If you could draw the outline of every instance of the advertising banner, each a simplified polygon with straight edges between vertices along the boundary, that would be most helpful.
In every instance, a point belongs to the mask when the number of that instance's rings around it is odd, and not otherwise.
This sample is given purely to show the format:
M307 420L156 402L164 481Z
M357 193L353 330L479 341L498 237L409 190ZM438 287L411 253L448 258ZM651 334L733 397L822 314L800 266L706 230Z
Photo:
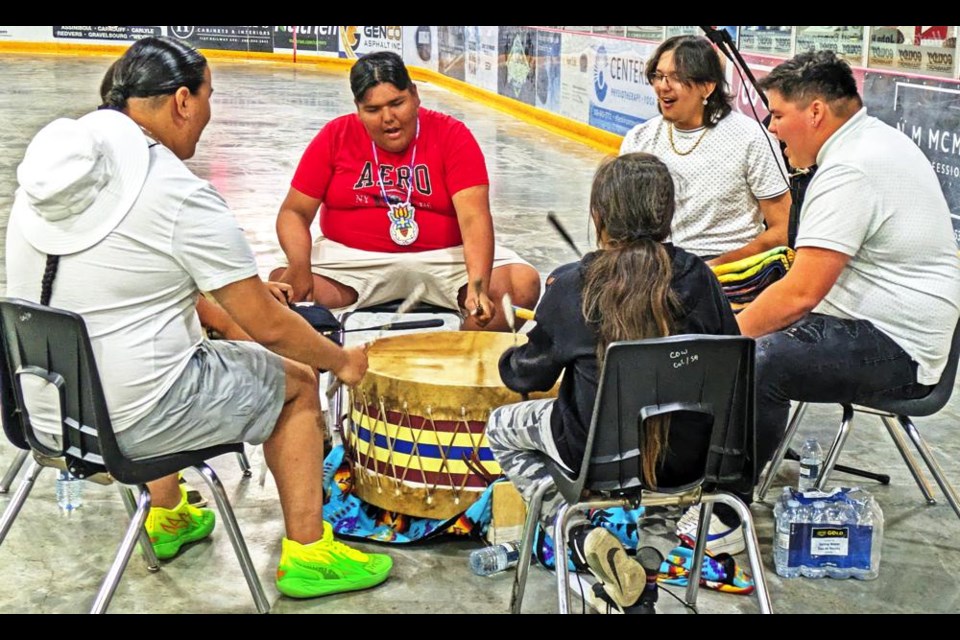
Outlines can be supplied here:
M76 39L98 41L134 41L142 37L163 35L161 26L51 26L54 39Z
M563 33L561 39L560 98L559 113L563 116L585 124L589 117L592 74L595 52L591 45L592 38L588 35L569 33Z
M354 59L366 53L387 50L394 51L403 56L402 26L340 26L340 44L339 57Z
M273 31L273 51L291 51L295 48L298 53L311 54L324 54L337 56L339 49L339 26L274 26Z
M465 34L466 67L465 72L465 80L472 85L494 93L498 93L498 37L499 31L497 26L467 26Z
M554 113L560 114L560 68L561 36L560 32L546 31L538 31L536 41L536 106Z
M271 53L273 49L273 26L167 26L169 35L185 40L195 47L201 49L264 52Z
M402 54L407 65L437 71L439 70L437 43L437 26L404 26L402 37Z
M921 81L885 73L869 72L865 74L863 97L868 113L899 129L913 140L927 157L939 179L951 212L955 240L960 244L960 88L954 83L938 82L925 79Z
M648 58L656 48L655 44L608 38L593 38L594 50L588 124L623 136L630 128L659 114L655 94L645 75L645 66Z
M536 31L524 26L499 26L499 60L498 93L530 105L535 105L536 47Z
M442 74L461 81L465 80L465 26L437 26L438 71Z

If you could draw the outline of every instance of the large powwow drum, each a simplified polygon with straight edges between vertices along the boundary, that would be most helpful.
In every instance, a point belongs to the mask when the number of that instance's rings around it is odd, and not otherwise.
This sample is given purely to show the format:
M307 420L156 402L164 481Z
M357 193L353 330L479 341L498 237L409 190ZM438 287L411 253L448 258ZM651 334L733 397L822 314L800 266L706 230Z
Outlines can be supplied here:
M489 414L496 407L521 401L521 395L506 388L499 378L498 359L508 347L526 342L525 336L490 332L438 331L399 335L378 340L368 349L369 368L362 382L351 391L352 408L344 445L352 467L355 494L361 499L382 509L417 517L446 519L464 512L502 472L489 449L484 433ZM531 398L556 395L556 390L545 394L531 394Z

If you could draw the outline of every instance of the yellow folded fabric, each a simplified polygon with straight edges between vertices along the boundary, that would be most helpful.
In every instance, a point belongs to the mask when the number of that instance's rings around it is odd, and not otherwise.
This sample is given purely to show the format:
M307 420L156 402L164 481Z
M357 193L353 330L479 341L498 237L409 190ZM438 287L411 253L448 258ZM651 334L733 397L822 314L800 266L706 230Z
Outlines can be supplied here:
M716 275L721 276L727 274L744 272L754 267L763 263L770 258L776 256L783 256L786 260L786 266L789 267L793 262L795 251L787 246L779 246L757 254L732 262L713 266L712 269Z

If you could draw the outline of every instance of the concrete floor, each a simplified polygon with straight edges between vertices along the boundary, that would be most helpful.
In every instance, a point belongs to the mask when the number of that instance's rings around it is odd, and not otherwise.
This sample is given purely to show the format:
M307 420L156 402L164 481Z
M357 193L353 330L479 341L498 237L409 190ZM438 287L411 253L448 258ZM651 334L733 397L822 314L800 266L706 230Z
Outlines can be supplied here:
M836 472L828 486L860 484L877 497L885 515L885 531L879 577L875 581L782 579L773 572L772 546L773 520L770 505L756 503L752 506L775 613L955 613L960 611L960 522L945 501L927 506L878 418L859 415L840 463L892 475L889 487ZM244 226L266 276L279 250L274 235L274 217L304 146L327 120L353 108L345 76L308 67L213 60L213 118L190 165L224 194ZM283 526L271 475L260 485L263 462L259 449L248 448L254 476L244 479L233 455L212 462L227 489L274 613L507 613L513 572L482 579L469 572L466 556L482 543L462 537L408 546L358 544L361 548L391 553L396 564L389 582L373 590L304 601L282 598L272 584ZM486 153L492 181L492 200L498 241L524 255L543 275L576 256L546 223L546 213L554 210L582 250L590 248L586 209L592 172L604 154L424 82L420 85L424 105L460 117L471 127ZM54 472L45 470L0 549L0 613L79 613L88 610L122 535L126 517L115 488L87 485L84 506L70 517L60 514L54 498ZM6 125L0 131L0 236L5 228L15 186L15 170L33 133L56 116L78 117L96 106L98 85L110 58L5 55L0 62L0 112ZM255 608L224 531L219 528L208 542L196 544L153 575L135 555L110 606L110 613L253 613ZM960 442L954 433L960 402L958 394L938 416L916 420L948 477L960 486ZM554 574L533 566L527 588L524 612L548 613L557 611ZM797 438L814 433L825 443L832 439L840 414L838 406L812 406ZM754 598L701 590L700 613L756 612ZM796 482L796 462L785 462L769 495L777 496L782 485ZM654 528L645 542L666 550L677 543ZM685 609L667 594L661 594L660 613L682 613ZM0 473L8 467L16 451L0 442ZM200 478L187 477L209 496ZM0 494L0 510L10 499Z

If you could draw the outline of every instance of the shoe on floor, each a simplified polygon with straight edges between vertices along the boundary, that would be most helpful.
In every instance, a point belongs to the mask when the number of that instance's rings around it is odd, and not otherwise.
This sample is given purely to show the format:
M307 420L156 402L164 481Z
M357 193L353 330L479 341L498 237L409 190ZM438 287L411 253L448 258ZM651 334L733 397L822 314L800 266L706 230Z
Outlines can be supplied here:
M736 554L745 550L745 542L741 525L732 527L722 522L716 515L712 515L705 549L711 554L716 555L721 553ZM681 541L693 547L695 545L699 522L700 506L694 506L687 509L678 521L676 532Z
M620 541L613 533L601 527L596 527L589 532L585 539L584 548L587 563L591 571L603 585L604 590L613 602L622 610L632 607L639 599L645 587L646 577L643 567L633 558L628 555Z
M173 509L158 507L151 507L145 526L158 559L169 559L177 555L183 546L203 539L209 536L215 527L216 516L213 511L194 507L188 503L185 488L180 485L181 500L178 506Z
M324 521L323 538L313 543L305 545L283 538L281 555L276 577L276 588L284 595L295 598L309 598L369 588L378 585L387 579L393 563L388 555L361 552L335 540L330 522Z
M179 482L184 489L186 490L187 502L194 507L201 508L207 506L208 502L206 498L196 489L191 486L183 477L181 472L178 476Z

